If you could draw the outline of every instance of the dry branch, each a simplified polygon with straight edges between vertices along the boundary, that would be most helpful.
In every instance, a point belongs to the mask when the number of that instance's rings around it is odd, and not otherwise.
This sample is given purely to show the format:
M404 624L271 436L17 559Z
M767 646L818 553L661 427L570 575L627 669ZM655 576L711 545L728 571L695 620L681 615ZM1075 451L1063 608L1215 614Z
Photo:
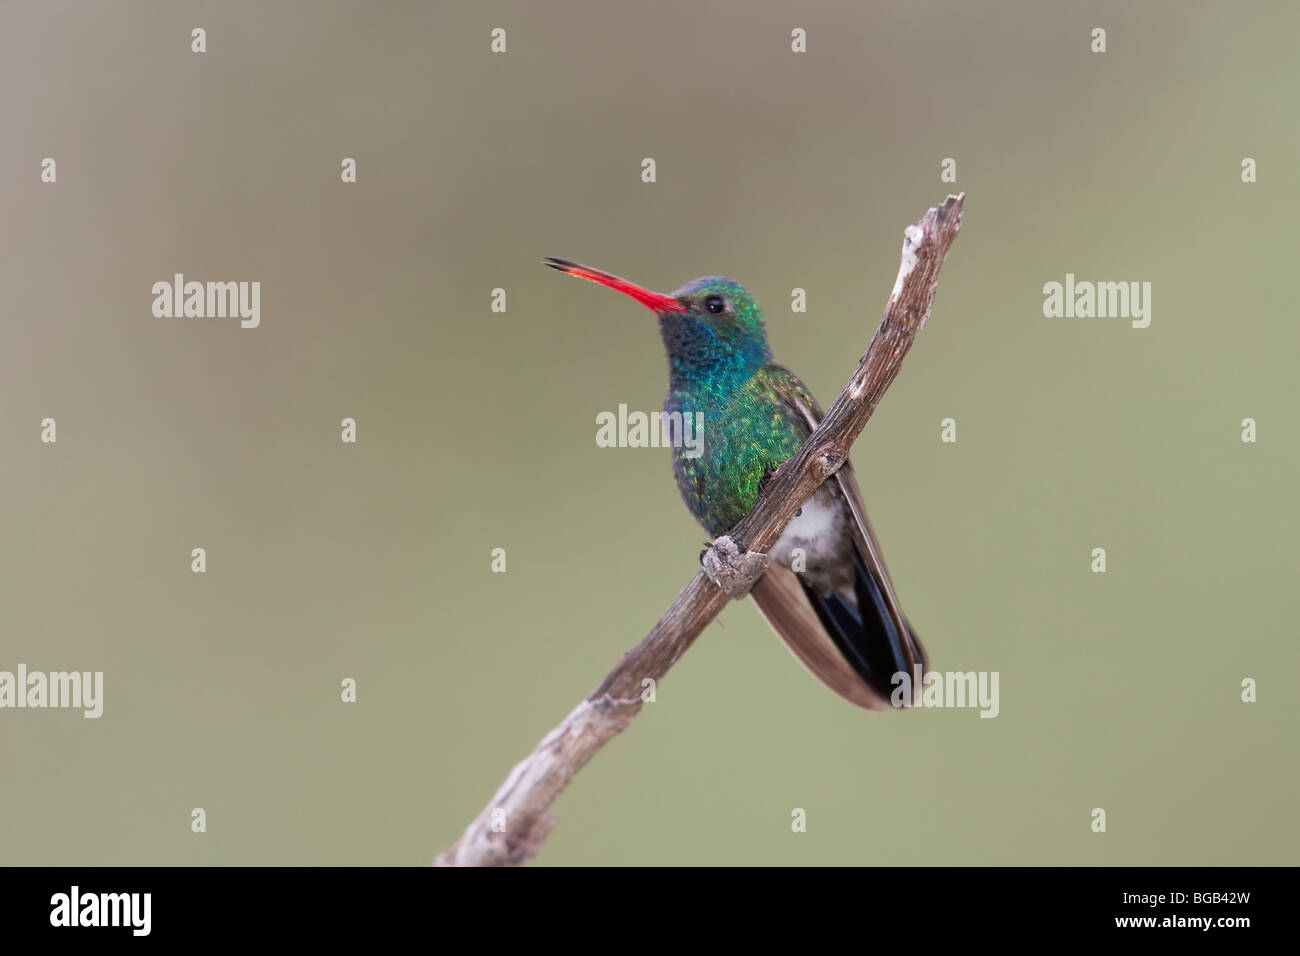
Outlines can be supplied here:
M627 653L596 689L538 744L532 753L513 768L503 785L455 843L435 859L435 866L520 864L536 853L555 821L548 809L575 774L607 742L625 728L640 709L646 680L659 681L731 599L743 597L767 565L766 553L811 494L847 460L852 445L897 374L905 356L930 313L942 264L960 227L964 194L951 197L906 229L898 278L875 334L856 371L799 452L771 475L752 511L728 534L718 539L702 557L703 570L695 575L641 643Z

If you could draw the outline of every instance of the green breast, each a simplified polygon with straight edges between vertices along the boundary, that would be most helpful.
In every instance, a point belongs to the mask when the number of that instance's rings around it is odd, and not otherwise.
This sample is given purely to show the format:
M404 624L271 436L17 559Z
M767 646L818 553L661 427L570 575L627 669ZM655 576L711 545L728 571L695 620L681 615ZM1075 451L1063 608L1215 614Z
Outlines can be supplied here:
M712 536L722 535L735 525L756 503L762 478L796 453L810 431L798 406L803 402L816 411L815 401L794 375L777 365L764 366L742 386L729 393L730 402L719 408L698 408L690 405L695 396L689 393L669 393L666 408L703 412L703 451L698 457L687 457L685 448L673 448L674 472L680 492L689 509Z

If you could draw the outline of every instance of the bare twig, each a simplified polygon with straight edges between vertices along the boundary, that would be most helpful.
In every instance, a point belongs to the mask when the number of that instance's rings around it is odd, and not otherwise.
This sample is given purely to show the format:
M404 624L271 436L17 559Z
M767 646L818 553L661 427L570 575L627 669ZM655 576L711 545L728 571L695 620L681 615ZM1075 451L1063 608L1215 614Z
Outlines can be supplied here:
M643 690L661 679L729 600L744 596L766 567L766 552L817 487L846 461L851 447L873 413L930 313L940 270L961 223L964 195L952 196L905 231L899 274L878 328L856 371L800 451L771 475L753 509L730 533L716 540L702 558L703 570L696 574L641 643L629 651L589 697L583 701L512 770L501 787L456 843L437 857L434 865L501 865L522 863L536 853L555 821L548 809L571 779L604 744L624 729L641 708Z

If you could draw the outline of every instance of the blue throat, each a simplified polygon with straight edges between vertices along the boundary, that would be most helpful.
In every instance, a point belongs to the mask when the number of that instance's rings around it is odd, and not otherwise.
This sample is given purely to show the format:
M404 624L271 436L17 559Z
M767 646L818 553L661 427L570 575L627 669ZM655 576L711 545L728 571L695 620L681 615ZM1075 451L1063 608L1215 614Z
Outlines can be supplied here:
M693 403L703 408L721 408L729 404L733 394L747 383L758 370L771 361L771 353L764 338L750 338L739 343L722 340L707 323L694 320L689 314L669 313L659 315L660 328L669 362L669 396L665 408L680 409L687 403Z

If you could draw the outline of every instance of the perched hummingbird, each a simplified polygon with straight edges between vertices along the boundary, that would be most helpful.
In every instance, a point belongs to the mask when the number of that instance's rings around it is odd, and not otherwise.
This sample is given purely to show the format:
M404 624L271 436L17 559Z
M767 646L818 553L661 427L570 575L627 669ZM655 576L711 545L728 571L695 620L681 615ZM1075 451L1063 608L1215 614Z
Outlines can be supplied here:
M672 449L675 479L685 503L712 538L726 533L753 508L765 477L796 453L823 415L808 389L792 372L772 362L761 311L750 294L737 281L716 275L695 279L669 295L650 291L616 276L563 259L546 258L546 266L621 291L656 313L670 368L664 413L703 414L703 450L691 457L680 444ZM846 464L805 503L770 550L771 565L750 592L762 613L793 654L825 685L854 704L879 711L888 706L895 687L890 677L926 664L922 646L902 614L850 466Z

